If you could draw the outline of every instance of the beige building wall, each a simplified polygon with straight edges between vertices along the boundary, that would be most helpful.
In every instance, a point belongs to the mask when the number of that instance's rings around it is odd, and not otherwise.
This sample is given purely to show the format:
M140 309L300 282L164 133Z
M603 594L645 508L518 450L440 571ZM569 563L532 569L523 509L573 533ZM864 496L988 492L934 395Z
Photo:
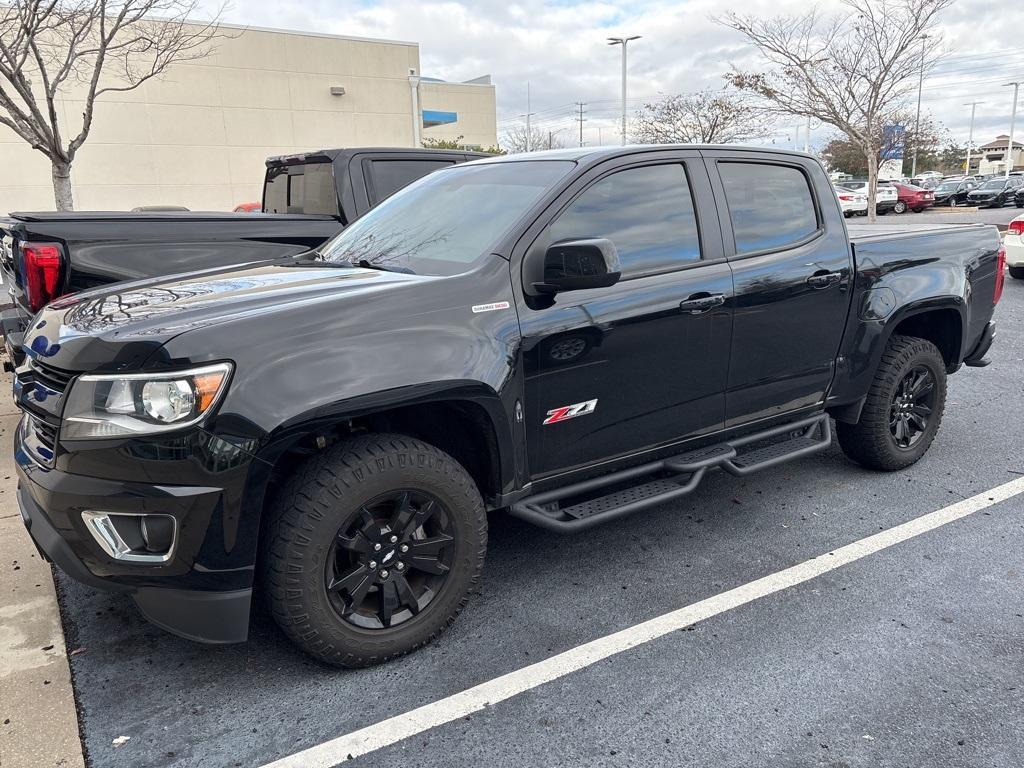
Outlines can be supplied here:
M183 205L193 210L230 210L239 203L260 200L265 157L327 147L414 146L413 97L409 76L419 73L419 50L417 44L249 28L228 30L232 37L221 41L215 54L201 61L178 64L160 79L147 82L135 91L105 94L97 103L92 133L73 163L76 209L125 210L140 205ZM0 212L54 208L48 159L26 145L8 129L0 125L0 161L5 172L0 181ZM459 123L444 128L464 137L464 142L488 147L496 143L494 86L423 83L419 99L430 108L459 112ZM59 103L65 135L77 133L84 104L74 91ZM332 85L345 88L344 96L331 95ZM440 129L423 129L423 138Z
M420 96L422 109L455 112L459 116L456 122L422 129L422 137L449 140L461 139L461 143L484 149L497 146L496 103L494 86L488 83L458 83L423 81L420 85Z

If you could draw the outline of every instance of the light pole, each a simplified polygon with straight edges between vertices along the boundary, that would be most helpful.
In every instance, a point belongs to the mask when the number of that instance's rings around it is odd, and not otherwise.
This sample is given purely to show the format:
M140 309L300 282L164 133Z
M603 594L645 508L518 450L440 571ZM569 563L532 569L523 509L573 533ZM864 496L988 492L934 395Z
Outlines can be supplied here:
M912 166L912 170L911 177L917 177L917 167L921 106L926 46L926 41L929 35L922 35L921 41L922 45L921 59L919 75L919 84L913 141Z
M972 107L967 150L967 157L965 167L965 176L970 174L970 165L973 141L973 131L975 119L976 106L984 102L971 102L963 105Z
M1015 81L1004 85L1009 86L1013 86L1014 90L1013 103L1011 118L1006 170L1006 176L1008 177L1013 168L1014 163L1013 158L1013 150L1015 127L1015 123L1018 95L1020 81Z
M611 37L607 38L609 45L613 46L618 45L622 45L622 113L621 117L622 123L622 145L626 145L627 119L627 46L630 41L640 39L641 36L620 37Z

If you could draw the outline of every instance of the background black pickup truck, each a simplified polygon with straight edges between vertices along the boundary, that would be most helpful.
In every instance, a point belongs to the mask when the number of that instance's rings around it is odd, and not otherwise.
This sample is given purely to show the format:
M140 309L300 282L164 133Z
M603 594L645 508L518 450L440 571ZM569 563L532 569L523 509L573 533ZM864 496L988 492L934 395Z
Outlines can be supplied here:
M297 644L326 663L375 664L428 642L453 621L481 572L487 538L487 511L506 512L553 531L574 532L684 497L713 469L740 476L824 449L835 435L850 458L877 471L905 468L926 453L940 425L949 373L984 364L1003 281L1003 251L991 225L847 229L828 175L814 157L784 151L688 146L558 151L480 161L432 173L381 203L314 255L166 280L142 281L59 299L39 313L25 338L30 360L16 372L14 388L23 416L16 439L20 504L34 540L67 572L96 587L126 591L153 622L191 638L226 643L246 638L252 591L262 589L275 619Z
M328 150L268 158L263 191L263 213L245 215L213 212L47 212L15 213L0 219L0 264L5 289L14 307L0 314L0 325L10 360L21 361L20 344L26 321L46 303L65 294L124 280L164 276L291 255L315 248L395 191L430 172L487 155L471 152L423 149L365 148Z

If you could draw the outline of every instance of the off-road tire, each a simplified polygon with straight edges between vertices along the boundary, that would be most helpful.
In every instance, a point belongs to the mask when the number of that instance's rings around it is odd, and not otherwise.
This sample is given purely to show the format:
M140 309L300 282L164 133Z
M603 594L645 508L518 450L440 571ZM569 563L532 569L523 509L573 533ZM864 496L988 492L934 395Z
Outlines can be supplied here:
M365 668L404 655L432 641L452 624L468 600L483 566L487 540L487 518L479 490L466 470L454 459L436 447L410 437L393 434L372 434L352 438L304 461L276 495L269 510L269 523L264 532L260 567L265 596L274 619L288 637L305 652L328 665ZM418 615L394 627L369 630L360 629L344 621L328 599L324 576L329 552L341 526L362 505L379 495L399 489L418 489L430 493L444 505L453 520L455 556L442 589Z
M933 343L921 338L898 335L890 339L880 361L857 424L837 423L838 442L847 456L865 467L883 471L895 471L911 465L920 459L928 449L940 426L946 395L946 369L942 355ZM915 445L908 448L899 447L890 429L890 410L898 386L905 375L919 364L927 367L935 377L936 397L927 428Z
M1009 273L1012 278L1024 280L1024 266L1008 266Z

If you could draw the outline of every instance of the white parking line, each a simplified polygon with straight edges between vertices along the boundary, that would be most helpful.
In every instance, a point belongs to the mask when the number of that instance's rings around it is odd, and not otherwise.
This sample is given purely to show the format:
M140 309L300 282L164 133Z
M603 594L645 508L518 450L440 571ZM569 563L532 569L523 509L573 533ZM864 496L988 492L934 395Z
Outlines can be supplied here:
M547 659L483 683L453 695L301 751L268 764L262 768L330 768L346 760L375 751L433 728L456 720L594 664L606 658L654 640L698 622L799 584L994 505L1024 492L1024 476L969 498L741 586L558 654Z

